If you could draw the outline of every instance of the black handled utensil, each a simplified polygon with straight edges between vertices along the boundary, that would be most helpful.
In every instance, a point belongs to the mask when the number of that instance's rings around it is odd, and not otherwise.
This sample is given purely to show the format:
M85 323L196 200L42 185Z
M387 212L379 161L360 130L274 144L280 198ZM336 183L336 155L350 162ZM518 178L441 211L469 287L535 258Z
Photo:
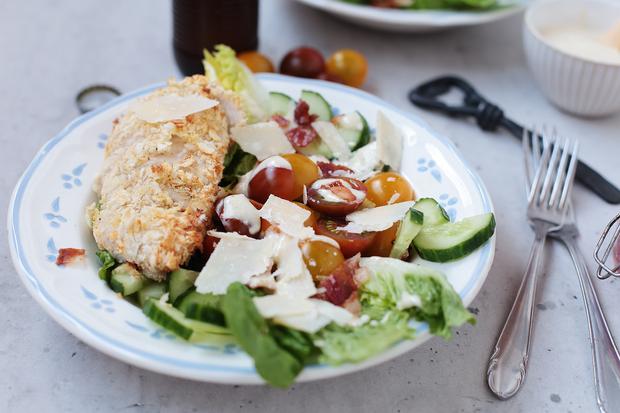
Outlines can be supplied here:
M507 130L516 138L521 139L525 131L523 127L505 116L504 111L496 105L490 102L478 93L471 84L459 77L453 76L443 76L424 83L409 92L409 99L414 105L426 109L444 113L453 117L474 118L481 129L487 131L496 131L501 127ZM576 173L576 179L582 184L608 203L615 204L620 204L620 190L592 168L583 162L579 161ZM463 94L463 105L450 105L439 99L454 89L460 90Z

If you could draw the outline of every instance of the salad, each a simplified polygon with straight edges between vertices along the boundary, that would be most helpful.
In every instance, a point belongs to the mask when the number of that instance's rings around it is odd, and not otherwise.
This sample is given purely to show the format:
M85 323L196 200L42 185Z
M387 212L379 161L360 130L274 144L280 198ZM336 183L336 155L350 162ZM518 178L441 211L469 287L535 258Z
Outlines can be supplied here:
M184 339L194 341L233 339L254 361L257 372L271 385L282 387L290 385L305 366L317 363L338 364L359 362L378 354L401 340L415 338L417 322L427 323L431 333L449 340L453 327L476 322L442 272L410 261L416 257L435 262L449 262L466 256L488 241L494 232L495 220L491 212L452 222L438 201L415 192L413 183L400 173L403 140L399 128L385 115L379 112L372 129L363 115L356 110L337 115L327 100L316 91L306 90L294 98L278 91L264 92L231 49L221 46L216 53L205 55L206 76L237 96L248 120L230 128L233 142L228 149L212 218L203 246L183 267L169 273L161 283L144 276L135 264L117 261L111 253L101 249L97 254L101 262L99 275L113 290L142 308L146 317Z
M383 8L403 9L414 10L439 9L474 10L487 10L499 7L498 0L339 0L341 1L354 4L365 5Z

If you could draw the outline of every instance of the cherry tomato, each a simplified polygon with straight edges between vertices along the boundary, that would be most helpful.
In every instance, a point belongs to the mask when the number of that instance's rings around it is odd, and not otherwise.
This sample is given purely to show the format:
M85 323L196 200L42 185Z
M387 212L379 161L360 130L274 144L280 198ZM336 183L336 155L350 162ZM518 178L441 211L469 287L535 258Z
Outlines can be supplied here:
M325 72L316 77L318 78L318 79L332 82L344 84L344 81L339 76Z
M310 207L324 214L332 216L343 216L352 212L362 204L366 196L367 191L365 186L361 181L351 178L331 177L316 180L307 191L308 199L308 203Z
M286 154L281 156L286 159L290 163L294 173L295 181L294 187L295 199L301 198L303 194L303 188L308 186L320 177L320 171L317 165L308 157L300 154Z
M415 198L415 193L409 182L401 175L395 172L382 172L372 177L365 182L368 191L367 196L369 200L379 206L414 200Z
M203 240L203 244L202 248L203 254L207 255L208 256L212 254L216 247L220 239L207 234Z
M391 250L395 240L399 224L400 223L396 223L389 228L383 231L377 233L371 245L363 252L364 256L372 256L389 257Z
M255 174L250 181L248 187L248 194L250 198L261 203L265 203L271 194L287 200L293 200L296 198L295 185L295 178L293 170L278 166L270 166L278 164L272 161L274 157L263 160L259 167L265 166Z
M226 232L234 232L238 233L242 235L251 236L255 235L258 231L253 233L247 223L239 219L235 218L226 217L224 209L225 205L225 201L226 197L225 197L218 200L215 206L215 211L223 227ZM248 200L253 204L255 208L259 209L263 206L259 203L251 200Z
M301 249L302 251L304 262L315 280L320 276L325 276L330 274L344 262L344 257L341 251L336 247L326 242L320 241L310 241L303 244Z
M320 216L318 212L315 211L306 205L300 202L295 202L297 205L305 209L311 213L311 215L304 222L304 226L311 227L313 227Z
M326 71L329 75L338 77L347 85L355 87L361 87L363 84L366 78L368 70L368 65L365 57L360 53L351 49L341 49L332 54L327 61L326 66Z
M321 172L322 176L326 177L331 176L346 176L355 172L353 170L343 165L336 164L329 162L318 161L317 164Z
M340 227L346 225L345 221L326 218L320 218L315 225L314 229L317 234L329 237L333 239L339 244L342 253L347 259L369 247L373 242L376 233L372 232L368 232L357 234L341 230Z
M315 78L325 71L325 62L321 53L316 49L309 47L299 47L288 52L282 60L280 64L280 71L281 73L293 76L309 78Z
M243 62L253 73L266 72L274 72L274 67L272 63L269 58L262 54L253 50L248 52L244 52L237 55L237 58Z

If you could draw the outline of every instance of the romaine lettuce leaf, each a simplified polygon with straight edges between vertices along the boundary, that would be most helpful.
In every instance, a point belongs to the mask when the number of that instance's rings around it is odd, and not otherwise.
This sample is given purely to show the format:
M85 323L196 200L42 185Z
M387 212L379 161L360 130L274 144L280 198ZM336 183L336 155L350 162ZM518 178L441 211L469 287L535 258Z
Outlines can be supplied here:
M225 89L237 92L243 101L244 109L250 122L255 122L266 119L267 113L264 108L268 108L268 94L255 79L247 67L239 60L236 57L235 51L229 47L224 45L216 45L214 54L205 49L203 64L205 68L205 74L212 81L218 83Z
M314 342L322 352L318 361L334 365L359 362L377 354L401 340L413 338L415 330L408 325L409 314L397 311L370 311L374 313L382 313L381 318L371 320L360 326L339 326L333 323L318 332L315 336Z
M415 264L391 258L370 257L362 259L360 265L368 269L371 277L360 287L360 297L363 307L381 308L406 311L414 318L419 321L428 322L431 333L449 339L451 335L451 328L467 322L475 324L475 317L464 307L460 297L441 272Z

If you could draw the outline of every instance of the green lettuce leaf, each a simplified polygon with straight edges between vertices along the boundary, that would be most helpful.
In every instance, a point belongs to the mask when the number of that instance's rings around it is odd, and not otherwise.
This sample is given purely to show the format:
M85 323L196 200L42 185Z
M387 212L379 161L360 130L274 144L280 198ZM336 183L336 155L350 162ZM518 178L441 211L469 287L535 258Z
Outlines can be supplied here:
M442 273L433 269L391 258L370 257L362 259L361 265L369 270L371 277L360 287L360 299L363 306L406 311L416 320L428 322L431 333L449 339L452 333L450 328L462 325L466 322L475 324L475 317L464 307L460 297Z
M228 328L241 347L245 351L253 358L257 372L270 384L279 387L288 387L303 368L303 364L291 353L279 345L277 340L272 336L272 330L266 320L260 315L253 302L253 292L241 283L236 282L230 285L222 301L222 308ZM288 346L292 346L289 339Z
M112 255L108 251L100 250L95 253L100 260L101 266L98 272L99 278L106 281L106 282L110 280L112 270L119 264Z
M255 166L257 159L254 155L248 153L242 150L239 145L235 142L229 148L224 160L224 167L223 176L219 184L222 187L232 186L236 184L239 176L241 176L248 172Z
M249 122L256 122L265 119L267 114L264 108L268 108L268 94L256 80L247 67L239 60L236 57L235 51L229 47L224 45L216 45L214 54L205 49L203 64L205 68L205 74L212 81L218 83L225 89L237 92L243 102L245 112L248 117Z
M333 323L316 333L314 341L322 352L318 361L334 365L359 362L377 354L390 347L394 344L404 339L414 338L414 330L408 324L409 315L405 312L395 311L386 311L381 309L368 308L368 313L381 314L380 320L374 319L362 325L354 327L350 326L339 326Z

